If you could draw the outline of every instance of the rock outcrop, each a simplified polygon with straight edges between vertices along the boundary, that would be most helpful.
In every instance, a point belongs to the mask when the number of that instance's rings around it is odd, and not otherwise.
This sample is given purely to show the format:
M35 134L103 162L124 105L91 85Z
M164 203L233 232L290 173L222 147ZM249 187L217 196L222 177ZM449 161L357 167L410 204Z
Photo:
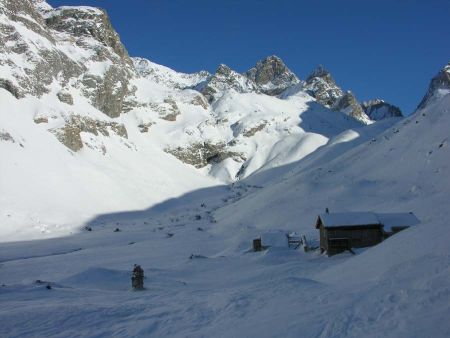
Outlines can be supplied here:
M255 92L259 91L256 84L245 76L234 71L224 64L221 64L213 75L209 76L205 81L197 85L195 89L201 92L208 101L210 103L222 96L225 91L232 89L240 93Z
M306 80L303 89L312 96L320 103L334 110L342 112L365 124L371 123L370 119L366 114L354 95L349 91L345 92L337 85L330 73L321 66L320 66L310 74Z
M100 121L84 116L72 115L67 120L64 127L51 130L62 144L63 144L72 151L77 152L83 148L83 142L81 136L81 132L89 133L95 135L101 134L104 136L110 136L111 132L123 138L128 138L128 134L125 125L114 122Z
M231 158L237 162L241 162L245 160L242 154L228 150L226 144L222 143L201 142L203 143L194 143L186 147L168 148L165 151L176 157L183 162L192 165L197 168L202 168L210 164L217 164L228 158Z
M370 124L371 122L370 118L366 115L358 101L356 99L352 92L348 91L336 101L331 108L336 111L342 112L365 124Z
M330 72L329 72L321 66L320 66L312 72L307 78L303 87L303 90L310 94L313 97L320 103L328 107L332 107L340 97L342 97L344 93L340 87L338 87Z
M256 66L252 68L245 73L245 76L253 81L263 93L270 95L277 95L284 91L287 88L299 83L299 80L295 74L288 69L288 68L280 58L274 55L273 55L257 62Z
M19 98L27 94L38 97L49 92L50 85L56 82L63 88L69 86L78 90L91 101L94 106L110 117L117 117L123 112L127 96L132 95L134 90L130 84L130 79L136 75L132 62L118 35L113 28L106 13L99 9L88 7L63 7L54 9L43 1L13 0L1 0L0 13L5 18L0 25L0 65L10 65L14 70L9 77L0 79L0 86L6 89ZM63 100L70 105L71 100L66 96Z
M179 89L192 88L200 83L205 81L211 74L206 71L202 71L190 74L177 72L167 67L155 63L140 57L133 57L132 60L136 70L141 77L145 78L157 83L162 84L170 88Z

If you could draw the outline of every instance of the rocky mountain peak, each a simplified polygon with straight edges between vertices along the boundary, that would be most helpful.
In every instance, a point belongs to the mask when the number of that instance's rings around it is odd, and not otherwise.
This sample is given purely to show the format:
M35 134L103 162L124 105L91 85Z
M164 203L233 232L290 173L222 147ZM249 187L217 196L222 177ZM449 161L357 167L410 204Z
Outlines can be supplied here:
M233 70L224 64L220 64L218 68L214 74L210 76L203 82L196 86L196 89L204 95L210 103L222 96L225 91L232 89L240 93L258 92L258 88L254 82L243 75Z
M329 71L324 68L323 65L318 65L315 70L307 77L306 82L310 82L315 78L324 78L331 82L331 81L334 82Z
M431 81L427 92L422 100L418 105L417 109L422 109L426 107L430 102L442 97L450 93L450 61Z
M53 9L51 5L50 5L44 0L31 0L31 2L36 9L37 10L41 13L45 13Z
M388 103L381 99L375 99L373 100L366 101L361 104L362 109L371 120L376 121L381 120L386 118L397 117L403 117L402 111L398 107Z
M340 97L342 97L344 94L342 90L336 83L331 75L331 73L324 68L324 67L320 65L308 76L306 80L303 89L307 92L312 96L320 103L328 107L332 107Z
M226 77L231 76L234 71L231 68L224 64L220 64L215 73L216 76L221 76Z
M206 80L211 75L206 71L200 71L192 74L178 72L170 68L155 63L147 59L139 57L132 57L133 64L139 76L164 85L170 88L178 89L191 88Z
M245 76L253 81L256 85L260 87L261 91L269 95L277 95L287 88L300 82L295 74L291 71L289 69L279 57L273 55L265 58L265 59L258 61L256 65L245 73Z

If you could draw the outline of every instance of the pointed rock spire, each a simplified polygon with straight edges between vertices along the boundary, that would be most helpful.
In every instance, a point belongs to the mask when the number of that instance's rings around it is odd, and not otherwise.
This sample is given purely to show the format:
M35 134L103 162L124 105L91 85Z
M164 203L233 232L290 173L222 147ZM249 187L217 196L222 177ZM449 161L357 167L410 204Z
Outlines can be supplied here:
M247 78L253 81L261 90L263 92L269 95L278 95L287 88L300 82L297 77L284 63L279 57L273 55L259 61L258 61L256 65L244 74Z
M342 89L337 85L329 72L320 64L307 78L304 86L304 90L316 99L320 103L328 107L333 106L340 97L344 95Z

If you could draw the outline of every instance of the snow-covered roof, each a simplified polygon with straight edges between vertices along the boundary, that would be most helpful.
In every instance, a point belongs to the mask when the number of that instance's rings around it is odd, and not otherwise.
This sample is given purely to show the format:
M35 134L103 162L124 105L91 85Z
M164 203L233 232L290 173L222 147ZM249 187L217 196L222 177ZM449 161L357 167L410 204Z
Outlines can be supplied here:
M324 213L319 215L320 220L325 227L353 226L370 225L376 225L380 223L375 214L371 212L342 212L340 213ZM318 227L318 224L315 225Z
M412 213L384 213L362 212L343 212L339 213L326 213L320 214L316 223L316 228L319 228L319 219L324 227L328 228L332 227L353 226L378 225L382 225L385 231L391 231L392 227L396 227L413 226L419 224L420 222L416 216Z
M377 213L376 215L380 222L384 227L384 231L391 231L393 227L407 227L416 225L420 224L420 220L412 213Z

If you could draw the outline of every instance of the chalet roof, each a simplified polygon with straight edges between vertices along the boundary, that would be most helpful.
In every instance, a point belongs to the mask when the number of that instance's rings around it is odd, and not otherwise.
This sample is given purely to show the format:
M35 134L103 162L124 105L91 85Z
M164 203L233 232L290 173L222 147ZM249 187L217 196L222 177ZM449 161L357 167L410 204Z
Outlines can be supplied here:
M316 228L319 228L321 223L325 228L340 227L372 226L376 225L383 226L384 231L391 231L393 227L404 227L413 226L421 223L413 213L384 213L362 212L343 212L341 213L324 213L319 215L316 224Z
M375 214L371 212L343 212L341 213L324 213L319 215L316 224L316 228L320 227L319 220L326 228L331 227L353 226L374 225L381 225Z
M376 215L382 224L385 231L392 231L392 227L407 227L414 226L420 224L420 220L412 213L377 213Z

